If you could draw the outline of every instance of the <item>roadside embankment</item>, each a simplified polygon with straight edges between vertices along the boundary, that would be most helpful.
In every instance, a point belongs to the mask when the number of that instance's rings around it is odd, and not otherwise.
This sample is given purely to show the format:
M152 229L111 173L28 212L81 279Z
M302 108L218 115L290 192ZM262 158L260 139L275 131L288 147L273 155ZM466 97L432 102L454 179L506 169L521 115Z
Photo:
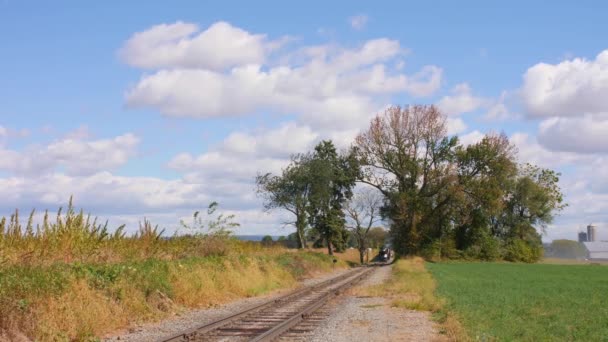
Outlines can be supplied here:
M303 252L290 252L279 247L248 254L230 254L222 256L190 257L169 260L153 259L119 262L110 264L94 263L57 263L50 265L12 265L0 268L0 338L45 341L69 340L86 341L133 324L163 319L187 309L213 306L240 298L260 295L276 289L294 287L299 279L346 266L344 262L333 265L332 259L319 253Z

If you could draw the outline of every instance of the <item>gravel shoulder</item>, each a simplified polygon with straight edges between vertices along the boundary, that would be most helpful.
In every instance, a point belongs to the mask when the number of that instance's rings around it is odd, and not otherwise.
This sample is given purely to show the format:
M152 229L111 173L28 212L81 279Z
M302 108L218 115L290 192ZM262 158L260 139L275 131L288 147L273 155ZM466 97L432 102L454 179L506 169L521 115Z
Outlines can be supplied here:
M328 319L320 326L316 330L309 340L314 341L350 342L361 341L444 341L443 336L439 334L436 324L430 319L430 313L391 307L390 300L379 297L361 297L351 294L346 294L333 309ZM385 266L379 268L363 282L358 287L364 287L379 284L390 278L392 266Z
M155 341L162 337L173 335L222 318L237 313L255 305L257 305L287 293L293 289L277 290L266 295L242 299L212 308L191 310L177 314L174 316L158 322L148 323L134 326L107 336L102 340L107 342L114 341L143 342ZM349 270L337 270L337 271L317 277L305 280L301 282L301 286L313 285L348 271Z

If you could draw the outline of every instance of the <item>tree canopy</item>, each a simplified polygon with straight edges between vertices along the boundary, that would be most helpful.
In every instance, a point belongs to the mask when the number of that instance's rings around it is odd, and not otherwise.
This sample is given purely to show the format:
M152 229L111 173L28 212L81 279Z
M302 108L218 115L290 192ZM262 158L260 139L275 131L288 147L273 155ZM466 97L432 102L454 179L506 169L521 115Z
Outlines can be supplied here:
M563 197L558 184L560 175L554 171L528 164L518 165L516 150L504 134L488 134L477 143L462 145L456 136L447 136L446 117L434 106L416 105L403 107L394 106L373 118L368 128L360 133L347 153L338 153L332 141L322 141L311 152L295 155L280 175L263 174L257 177L258 192L265 200L266 210L280 208L292 213L299 247L305 248L307 237L319 245L326 245L330 254L344 248L349 236L345 228L349 226L360 250L365 247L368 234L375 235L373 225L378 214L388 223L390 236L394 249L401 254L422 254L429 257L461 257L490 260L502 258L507 260L533 262L542 256L541 236L558 212L564 208ZM369 220L369 212L351 200L356 182L364 183L376 189L382 199L374 202L373 219Z
M459 144L458 137L448 137L445 118L435 106L389 107L389 109L372 120L370 127L357 137L351 153L356 156L361 168L360 181L375 187L385 195L384 215L390 222L390 231L396 250L403 254L424 254L444 257L461 256L485 259L505 258L516 261L535 261L543 254L540 234L556 213L564 207L562 195L558 185L559 173L529 165L520 166L517 162L515 149L503 134L489 134L477 143L466 146Z

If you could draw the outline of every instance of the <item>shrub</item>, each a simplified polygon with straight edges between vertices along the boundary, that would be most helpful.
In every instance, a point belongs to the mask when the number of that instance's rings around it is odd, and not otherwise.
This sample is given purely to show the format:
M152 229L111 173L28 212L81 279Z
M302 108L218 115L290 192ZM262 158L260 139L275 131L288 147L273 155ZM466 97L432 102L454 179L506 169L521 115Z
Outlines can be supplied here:
M519 262L523 262L530 263L537 262L542 256L542 246L536 245L532 243L519 239L514 239L509 242L505 247L505 252L504 259L508 261Z

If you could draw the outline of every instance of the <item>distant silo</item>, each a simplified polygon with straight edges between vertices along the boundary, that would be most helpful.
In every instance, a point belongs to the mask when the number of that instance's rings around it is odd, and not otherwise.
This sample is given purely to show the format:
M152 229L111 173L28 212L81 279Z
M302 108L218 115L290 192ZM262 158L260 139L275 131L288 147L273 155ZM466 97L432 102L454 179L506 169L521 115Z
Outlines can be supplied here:
M592 224L591 224L587 226L587 241L592 242L596 240L596 226Z
M589 241L587 239L587 233L585 232L579 232L578 235L578 241L581 242L585 242Z

